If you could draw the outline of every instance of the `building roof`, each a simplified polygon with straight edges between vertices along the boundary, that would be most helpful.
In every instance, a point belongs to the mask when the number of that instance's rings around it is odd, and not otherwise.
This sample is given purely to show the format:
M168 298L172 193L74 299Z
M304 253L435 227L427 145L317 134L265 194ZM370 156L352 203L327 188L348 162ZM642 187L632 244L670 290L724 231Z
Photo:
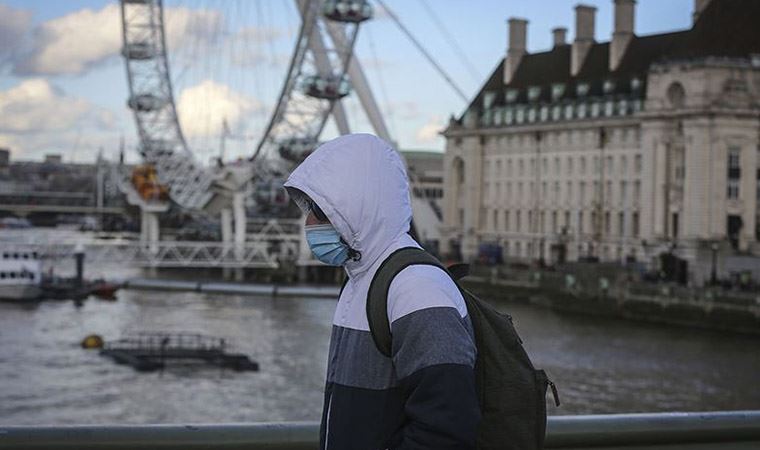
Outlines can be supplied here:
M542 88L538 101L546 102L551 100L551 85L557 83L566 85L562 99L575 97L577 83L589 84L588 96L602 96L604 81L617 81L614 93L643 97L647 71L652 64L660 62L701 58L710 56L740 58L747 58L754 54L760 54L760 27L755 23L760 15L760 0L713 0L707 6L691 29L678 32L633 37L618 68L613 72L609 70L609 42L593 43L577 76L573 77L570 70L571 44L556 46L548 51L524 55L509 85L503 84L504 58L498 65L466 110L481 105L486 92L497 93L492 106L500 106L506 103L504 92L510 89L518 89L518 96L515 103L527 103L527 88L537 86ZM639 79L643 84L638 92L632 92L630 80L634 78Z

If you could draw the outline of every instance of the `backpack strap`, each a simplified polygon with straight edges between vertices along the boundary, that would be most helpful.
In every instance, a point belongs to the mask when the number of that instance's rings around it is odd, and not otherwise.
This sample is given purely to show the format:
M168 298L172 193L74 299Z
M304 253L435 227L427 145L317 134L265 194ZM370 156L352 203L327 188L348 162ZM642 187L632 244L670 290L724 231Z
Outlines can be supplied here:
M386 258L375 273L368 291L366 305L366 311L371 335L378 350L387 357L391 357L392 339L387 310L387 297L391 283L397 274L410 265L432 265L440 268L450 275L446 268L433 256L424 250L416 247L405 247L395 251Z

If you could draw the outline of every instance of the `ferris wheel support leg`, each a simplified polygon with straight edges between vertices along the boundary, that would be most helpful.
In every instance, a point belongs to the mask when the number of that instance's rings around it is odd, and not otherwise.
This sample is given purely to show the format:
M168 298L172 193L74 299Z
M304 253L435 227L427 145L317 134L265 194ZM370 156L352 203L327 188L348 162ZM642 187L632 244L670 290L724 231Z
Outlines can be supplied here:
M233 197L232 212L234 219L234 233L235 255L236 260L242 260L244 255L247 226L247 218L245 208L245 192L241 190L234 192ZM238 282L243 280L243 268L238 268L235 272L235 278Z
M224 244L223 251L226 255L231 250L233 242L233 234L232 211L230 208L223 208L220 214L222 241ZM223 270L223 279L230 279L230 269L225 267Z
M141 242L148 251L153 254L157 253L158 249L158 243L160 236L160 231L158 213L141 209Z

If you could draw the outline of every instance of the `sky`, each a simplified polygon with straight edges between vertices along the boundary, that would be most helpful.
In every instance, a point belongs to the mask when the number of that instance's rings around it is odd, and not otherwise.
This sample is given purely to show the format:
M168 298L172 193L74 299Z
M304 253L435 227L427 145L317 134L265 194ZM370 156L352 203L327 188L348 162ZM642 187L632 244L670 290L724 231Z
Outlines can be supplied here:
M123 139L127 160L138 161L137 134L131 113L126 105L128 86L121 50L121 18L117 0L0 0L0 147L10 148L12 160L39 160L49 153L61 153L66 161L92 161L100 151L108 159L116 159ZM388 6L465 94L464 100L423 57L384 10L376 5L374 19L361 25L355 49L394 141L402 149L443 150L445 140L438 134L451 115L459 116L506 52L508 17L521 17L528 20L528 52L539 52L551 48L551 29L560 25L569 28L568 41L574 38L574 0L385 0ZM226 159L251 155L268 121L283 83L299 24L293 0L164 0L173 89L181 125L196 158L204 163L219 155L223 122L229 126L231 135L225 142ZM638 36L690 28L694 0L637 0L635 30ZM613 0L583 0L597 8L595 36L598 42L611 39ZM373 132L356 98L344 100L352 132ZM335 126L329 122L321 138L327 139L336 135ZM226 40L222 48L208 44L221 36Z

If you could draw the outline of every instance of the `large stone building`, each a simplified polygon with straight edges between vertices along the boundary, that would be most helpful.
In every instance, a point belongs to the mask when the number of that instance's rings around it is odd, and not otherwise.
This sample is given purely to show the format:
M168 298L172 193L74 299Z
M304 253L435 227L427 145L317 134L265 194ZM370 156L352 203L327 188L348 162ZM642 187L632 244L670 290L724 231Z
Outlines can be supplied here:
M529 54L526 48L527 20L513 18L508 21L508 48L505 57L460 118L452 118L444 134L446 138L443 238L450 251L461 250L464 259L473 259L482 243L499 244L508 259L558 261L591 257L606 261L650 261L663 252L671 252L688 261L691 280L700 284L709 273L716 254L720 271L729 254L760 253L760 228L758 220L760 196L760 26L760 0L695 0L694 23L690 30L646 36L634 35L635 0L614 0L614 32L609 42L594 42L595 7L577 5L575 40L567 44L565 28L553 29L554 45L550 51Z

